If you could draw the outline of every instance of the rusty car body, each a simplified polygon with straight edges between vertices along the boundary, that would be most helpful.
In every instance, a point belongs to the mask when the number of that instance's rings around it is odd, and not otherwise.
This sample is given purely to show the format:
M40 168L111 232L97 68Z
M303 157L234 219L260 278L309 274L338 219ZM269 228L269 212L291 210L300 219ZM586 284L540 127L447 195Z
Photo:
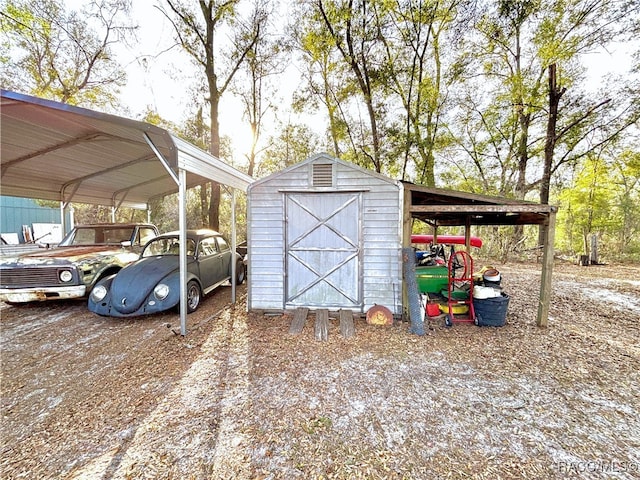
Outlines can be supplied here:
M158 229L152 224L132 223L130 224L100 224L76 226L66 235L57 247L45 249L0 259L0 300L9 303L22 303L57 299L80 298L86 296L100 279L118 272L122 268L137 259L145 243L158 234Z

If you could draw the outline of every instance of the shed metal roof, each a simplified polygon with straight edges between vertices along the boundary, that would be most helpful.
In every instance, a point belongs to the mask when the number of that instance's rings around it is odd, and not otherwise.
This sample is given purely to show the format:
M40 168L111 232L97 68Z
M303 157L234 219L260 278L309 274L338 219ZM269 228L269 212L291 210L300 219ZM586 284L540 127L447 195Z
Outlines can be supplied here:
M177 174L179 168L188 171L186 188L211 180L245 191L251 182L252 178L160 127L142 122L13 92L2 90L0 107L1 117L1 183L3 195L59 201L146 208L151 199L178 191Z
M410 200L410 213L412 217L437 226L492 225L505 225L546 224L549 214L557 212L556 206L505 198L423 186L405 183L405 190Z

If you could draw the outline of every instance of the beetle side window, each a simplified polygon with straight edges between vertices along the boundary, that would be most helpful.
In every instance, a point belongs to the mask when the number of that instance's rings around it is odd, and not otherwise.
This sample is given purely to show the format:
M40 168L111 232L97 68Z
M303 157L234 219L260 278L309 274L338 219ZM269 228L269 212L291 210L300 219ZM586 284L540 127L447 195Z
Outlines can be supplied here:
M200 243L200 255L213 255L218 253L217 246L213 237L203 239Z
M228 251L230 248L226 241L221 237L217 237L219 248L221 252Z

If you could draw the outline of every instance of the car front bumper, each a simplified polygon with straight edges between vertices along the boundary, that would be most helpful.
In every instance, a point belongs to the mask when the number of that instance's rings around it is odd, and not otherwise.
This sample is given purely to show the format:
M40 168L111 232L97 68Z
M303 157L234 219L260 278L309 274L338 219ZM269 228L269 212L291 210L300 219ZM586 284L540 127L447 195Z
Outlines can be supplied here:
M84 296L86 292L86 285L79 286L55 287L23 288L24 289L0 289L0 300L9 303L22 303L40 301L64 299L76 298L80 298Z

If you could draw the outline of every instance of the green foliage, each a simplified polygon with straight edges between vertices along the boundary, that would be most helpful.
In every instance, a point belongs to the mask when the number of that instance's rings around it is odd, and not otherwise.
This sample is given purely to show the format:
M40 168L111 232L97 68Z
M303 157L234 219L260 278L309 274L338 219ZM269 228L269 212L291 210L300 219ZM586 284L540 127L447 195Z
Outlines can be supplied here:
M257 173L257 177L263 177L288 167L305 159L318 151L319 140L316 135L308 126L301 124L290 124L282 126L280 130L280 134L269 141L269 146L265 152Z
M558 199L560 206L557 225L556 248L569 255L589 254L590 237L594 235L598 237L600 246L599 254L612 260L623 258L633 258L640 259L640 179L640 151L626 150L607 157L591 155L583 162L572 185L561 192Z
M0 77L5 88L70 104L94 107L115 106L119 87L125 84L125 73L119 65L112 51L113 44L124 39L134 28L118 20L127 18L128 0L102 1L92 3L82 11L67 11L59 0L3 0L0 4L0 28L2 32L2 58Z
M113 220L111 207L96 205L83 204L73 203L74 219L74 223L79 224L111 223ZM147 222L147 212L143 210L121 207L115 212L115 223L143 222Z

